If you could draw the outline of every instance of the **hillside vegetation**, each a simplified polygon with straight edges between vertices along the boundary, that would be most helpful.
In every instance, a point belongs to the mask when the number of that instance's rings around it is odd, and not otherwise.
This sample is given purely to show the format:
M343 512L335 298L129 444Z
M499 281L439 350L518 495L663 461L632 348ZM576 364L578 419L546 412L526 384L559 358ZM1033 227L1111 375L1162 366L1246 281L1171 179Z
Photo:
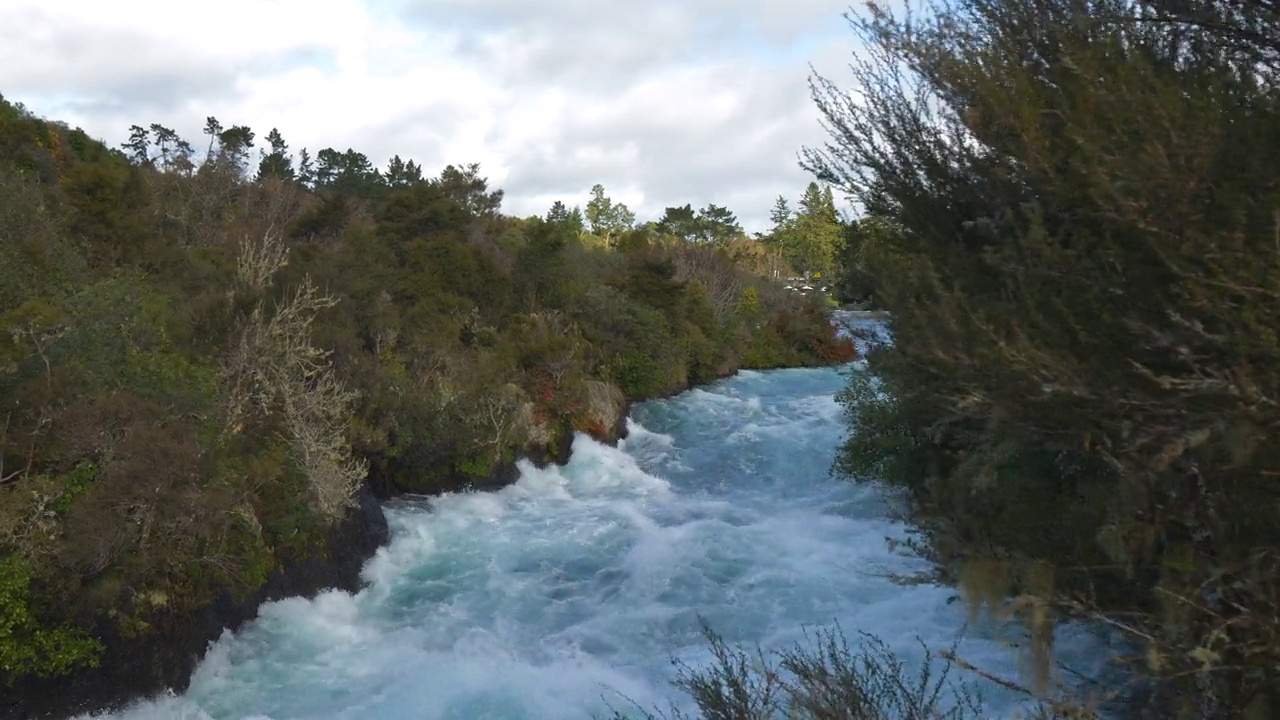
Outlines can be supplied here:
M779 257L766 243L748 239L724 208L689 215L690 238L659 222L636 228L633 215L598 188L585 212L557 203L545 217L511 218L476 166L447 167L435 178L398 156L380 171L356 150L293 154L275 129L258 151L252 129L209 121L200 151L165 126L136 127L121 151L0 99L0 521L0 679L61 674L98 661L102 627L127 638L152 634L156 617L181 617L223 595L248 596L283 564L321 551L328 529L351 512L357 490L369 483L378 494L449 492L510 477L515 459L564 460L574 430L613 440L627 401L672 393L741 369L838 362L853 357L850 342L836 338L823 303L785 293L762 275Z

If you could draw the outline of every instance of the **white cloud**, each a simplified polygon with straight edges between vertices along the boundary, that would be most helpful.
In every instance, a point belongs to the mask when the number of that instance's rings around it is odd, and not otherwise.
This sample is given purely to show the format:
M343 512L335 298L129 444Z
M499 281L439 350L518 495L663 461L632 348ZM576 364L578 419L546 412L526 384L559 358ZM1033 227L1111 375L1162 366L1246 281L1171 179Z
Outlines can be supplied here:
M142 0L116 2L11 0L0 6L0 92L47 117L65 120L115 145L125 138L129 124L162 123L176 128L196 144L206 115L254 128L260 135L277 126L293 148L354 147L381 164L393 154L415 158L433 173L447 163L479 162L493 183L506 189L506 210L518 214L542 213L554 198L583 203L595 181L646 219L658 216L666 205L715 203L731 207L751 229L762 229L774 195L798 196L810 178L795 165L799 149L824 140L805 82L811 60L822 72L838 76L852 44L838 0L654 0L644 3L614 0L234 0L201 5Z

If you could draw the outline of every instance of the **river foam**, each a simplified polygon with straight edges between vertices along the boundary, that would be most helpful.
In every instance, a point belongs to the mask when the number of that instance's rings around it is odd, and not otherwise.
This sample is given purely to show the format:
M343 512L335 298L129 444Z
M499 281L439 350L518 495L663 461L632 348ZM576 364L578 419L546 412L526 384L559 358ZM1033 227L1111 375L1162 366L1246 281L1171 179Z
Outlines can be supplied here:
M114 717L131 720L186 719L446 720L583 719L630 707L686 703L671 686L673 657L697 665L709 657L699 629L703 619L730 642L785 649L815 629L838 623L851 639L860 631L874 633L910 661L919 661L922 643L938 651L955 645L967 659L995 672L1016 677L1017 656L994 631L966 631L963 606L945 586L895 584L886 574L924 571L923 562L894 550L888 539L905 539L907 528L890 520L878 488L833 480L828 471L843 430L841 409L833 398L857 366L746 373L708 387L635 407L628 438L615 449L579 435L569 465L544 469L522 464L519 482L500 491L400 500L387 507L392 539L363 570L368 587L356 595L338 592L269 604L256 622L214 644L185 695L143 702ZM1067 659L1099 654L1092 635L1065 631L1061 644ZM991 717L1010 717L1019 700L988 687Z

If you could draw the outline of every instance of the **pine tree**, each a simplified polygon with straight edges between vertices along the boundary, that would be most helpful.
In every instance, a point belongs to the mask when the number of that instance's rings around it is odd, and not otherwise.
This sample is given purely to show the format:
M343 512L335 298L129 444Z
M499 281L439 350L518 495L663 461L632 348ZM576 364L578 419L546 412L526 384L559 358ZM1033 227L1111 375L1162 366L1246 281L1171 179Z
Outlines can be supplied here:
M258 173L258 180L270 177L293 181L295 174L292 157L288 153L288 146L277 128L272 128L267 137L270 147L270 151L263 154L259 164Z

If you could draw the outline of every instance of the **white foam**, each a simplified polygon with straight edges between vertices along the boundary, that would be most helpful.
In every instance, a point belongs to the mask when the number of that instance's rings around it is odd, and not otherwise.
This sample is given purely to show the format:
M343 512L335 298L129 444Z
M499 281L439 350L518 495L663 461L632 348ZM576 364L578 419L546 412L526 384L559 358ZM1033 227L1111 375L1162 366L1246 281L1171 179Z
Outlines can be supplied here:
M838 621L852 641L860 629L874 633L909 660L919 658L918 636L937 650L958 641L967 659L1000 672L1015 672L1018 660L996 637L961 631L967 618L947 587L895 585L882 575L922 570L924 563L888 548L885 537L901 538L906 529L883 518L884 506L872 489L850 487L826 476L842 427L841 408L830 398L845 382L837 370L750 372L670 400L638 406L626 440L615 449L578 435L568 467L539 469L522 462L518 483L494 493L464 493L394 504L388 512L394 538L363 570L369 586L357 595L335 592L268 605L253 625L214 644L184 698L162 697L119 715L130 720L255 718L277 720L586 718L630 707L623 695L646 707L684 701L670 686L672 655L696 662L708 658L697 619L704 616L728 640L781 648L803 639L806 631ZM1087 636L1067 636L1076 652L1092 647ZM992 716L1013 707L1005 697Z

